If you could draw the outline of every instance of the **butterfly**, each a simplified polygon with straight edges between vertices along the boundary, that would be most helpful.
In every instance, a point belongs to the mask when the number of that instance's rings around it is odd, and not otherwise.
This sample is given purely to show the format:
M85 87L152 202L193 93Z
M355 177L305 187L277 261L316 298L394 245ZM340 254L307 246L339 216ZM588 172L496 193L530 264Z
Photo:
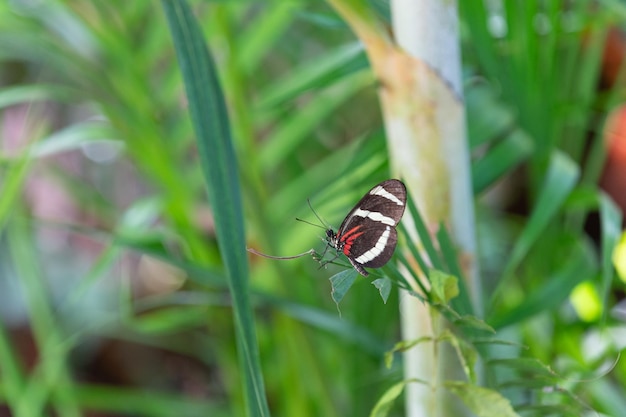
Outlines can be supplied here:
M326 230L327 247L335 248L338 257L343 252L357 272L364 276L370 275L364 267L376 268L381 267L387 263L393 254L397 243L397 232L395 228L402 217L406 206L406 187L402 182L396 179L389 179L378 184L365 194L344 219L336 233L331 227Z

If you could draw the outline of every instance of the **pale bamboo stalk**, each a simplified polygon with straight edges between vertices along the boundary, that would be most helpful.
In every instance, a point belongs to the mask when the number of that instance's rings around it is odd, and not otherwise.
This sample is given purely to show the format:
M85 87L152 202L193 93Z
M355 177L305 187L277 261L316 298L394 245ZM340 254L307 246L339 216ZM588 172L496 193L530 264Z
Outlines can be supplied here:
M475 305L480 305L480 288L476 279L474 223L468 149L465 138L465 123L461 89L461 73L456 2L452 0L392 0L393 31L396 35L395 41L361 0L328 0L350 25L364 43L372 68L380 83L379 93L383 112L393 175L404 180L431 233L435 233L441 221L449 226L453 237L462 253L461 261ZM449 371L459 361L451 351L436 343L421 343L405 353L405 379L428 381L429 385L414 383L408 384L406 398L407 416L414 417L459 416L464 415L438 386L445 379L457 379L463 375ZM404 340L413 340L425 336L436 336L443 326L427 305L422 304L416 298L401 293L401 317ZM410 232L412 219L406 213L403 221Z
M427 123L433 131L433 137L421 140L437 140L438 164L445 165L438 177L432 178L432 184L419 181L417 187L409 187L415 202L425 215L430 231L435 230L439 221L443 221L451 227L451 233L464 255L465 272L470 281L467 286L472 292L472 299L475 306L480 306L480 287L477 280L476 265L473 261L475 250L475 235L468 148L465 133L465 115L461 104L462 88L457 7L455 1L441 0L391 0L393 30L396 43L410 56L426 64L438 74L446 88L417 82L413 92L423 100L431 101L433 113ZM419 348L407 351L404 356L405 379L415 378L432 381L436 385L443 380L463 377L450 364L459 364L452 351L423 343ZM435 396L429 387L417 384L408 384L405 401L408 416L459 416L462 411L456 408L456 402L448 400L446 393L439 390ZM401 315L403 339L412 340L437 332L441 329L433 329L429 308L414 298L404 294L401 299ZM410 135L424 135L414 123L412 129L388 129L389 148L399 150L396 155L391 151L392 165L400 173L412 168L403 165L407 163L402 151L417 140ZM446 189L445 194L433 195L430 186L437 186ZM433 208L427 209L430 198L442 198ZM429 163L419 157L417 164ZM432 83L433 77L424 77ZM423 77L418 72L415 77ZM445 209L434 208L441 206Z

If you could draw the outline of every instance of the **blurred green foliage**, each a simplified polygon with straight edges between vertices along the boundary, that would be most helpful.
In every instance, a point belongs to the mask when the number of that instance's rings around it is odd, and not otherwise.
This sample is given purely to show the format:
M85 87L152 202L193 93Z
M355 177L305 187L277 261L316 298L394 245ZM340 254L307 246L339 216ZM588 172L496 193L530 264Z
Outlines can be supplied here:
M0 398L14 416L79 416L95 410L102 415L244 415L245 375L236 352L236 331L223 252L232 243L215 224L213 215L222 195L218 189L207 189L201 167L211 163L210 149L199 150L189 114L193 94L185 94L174 45L162 7L153 1L98 2L52 0L40 2L3 2L0 6L0 94L2 139L0 151L0 372ZM608 30L624 25L626 10L618 1L532 1L503 3L488 10L483 2L459 2L466 78L465 91L485 302L486 322L499 332L481 350L487 363L486 381L529 415L562 411L575 400L571 414L591 409L613 416L625 409L626 366L620 361L605 375L625 342L619 335L623 327L609 313L623 287L613 279L610 257L621 228L621 213L597 185L604 158L601 136L603 117L622 97L621 83L599 90L602 52ZM307 197L324 220L335 226L364 190L389 174L375 82L359 42L333 11L323 2L190 1L216 64L228 110L237 166L226 167L238 172L247 245L269 254L290 255L323 246L321 230L295 221L295 217L315 220L307 205ZM319 269L308 257L284 263L251 256L249 285L261 365L269 408L275 416L367 416L386 390L402 379L400 360L386 370L383 355L400 339L397 291L392 290L385 305L377 289L359 277L341 302L340 316L330 295L329 277L340 268ZM592 286L604 314L591 323L582 321L567 299L579 282ZM382 19L388 19L386 2L371 2ZM215 119L209 111L194 116L210 125ZM584 223L599 212L595 234ZM401 404L394 405L388 415L403 415ZM551 365L530 366L522 356ZM470 392L466 386L450 386L460 392Z

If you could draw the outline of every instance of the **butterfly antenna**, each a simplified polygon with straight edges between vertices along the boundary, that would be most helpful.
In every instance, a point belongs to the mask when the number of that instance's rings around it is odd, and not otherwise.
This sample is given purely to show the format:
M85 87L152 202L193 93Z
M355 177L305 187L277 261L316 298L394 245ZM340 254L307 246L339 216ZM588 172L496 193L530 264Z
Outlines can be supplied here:
M307 203L312 211L316 217L324 227L325 229L329 227L326 222L325 223L317 213L313 207L311 203L309 198L307 198Z
M300 219L301 218L296 218L296 220L310 225L324 229L326 229L325 227L321 226L318 224L313 223L306 220Z

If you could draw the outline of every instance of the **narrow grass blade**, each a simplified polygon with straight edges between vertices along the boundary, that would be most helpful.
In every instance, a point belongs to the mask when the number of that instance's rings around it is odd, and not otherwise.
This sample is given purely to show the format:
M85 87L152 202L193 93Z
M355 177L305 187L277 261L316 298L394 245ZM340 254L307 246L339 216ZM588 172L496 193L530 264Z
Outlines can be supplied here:
M101 145L107 145L112 152L121 151L125 145L120 141L112 139L117 136L117 132L107 123L99 121L88 121L90 122L78 123L43 138L32 146L30 157L40 158L49 156L82 148L86 145L97 143Z
M321 94L317 95L303 108L299 112L283 122L281 127L268 138L259 155L259 159L262 169L268 170L281 165L285 160L293 157L293 153L301 143L309 139L315 127L319 125L334 113L338 107L367 86L373 84L373 75L368 71L364 70L346 77Z
M143 389L132 390L127 387L121 388L109 386L93 385L85 384L76 388L74 394L85 407L112 415L128 415L158 417L167 417L176 415L189 416L201 416L222 417L231 416L232 412L226 406L197 398L187 398L162 392L150 392Z
M433 238L427 229L426 224L421 216L417 207L413 203L408 203L407 206L414 221L419 238L425 252L428 256L430 262L430 266L435 269L443 270L444 266L443 262L439 254L435 248ZM411 248L414 245L409 245L415 256L416 255L417 248ZM420 262L420 266L423 267L422 263L419 260L422 256L416 256L416 259ZM429 268L426 268L422 270L426 273Z
M621 235L622 214L620 210L610 198L607 194L601 193L599 197L601 229L602 233L601 256L602 267L601 272L602 279L600 288L603 306L608 306L608 298L613 275L612 255ZM603 317L606 319L606 313L609 309L603 308Z
M456 277L458 278L459 296L451 300L451 304L456 311L461 315L470 314L475 314L470 298L468 286L466 284L464 275L459 264L459 255L453 243L452 239L443 223L441 223L437 234L437 239L439 243L441 253L447 268L446 270Z
M4 178L0 179L0 233L3 230L8 220L23 189L24 184L30 171L31 161L29 157L28 152L24 152L4 173Z
M285 35L285 33L292 21L292 17L294 12L299 5L294 2L272 2L266 4L252 24L245 26L249 27L239 35L240 39L238 43L238 48L233 51L237 56L238 65L245 73L250 74L256 71L271 50Z
M398 262L389 262L384 266L381 269L384 275L388 278L400 288L409 291L411 291L412 286L404 275L399 271L398 266L402 265L407 268L413 280L419 287L421 291L421 294L428 294L428 293L421 280L417 277L412 269L412 265L408 261L403 255L401 250L398 250L394 255ZM419 299L423 301L425 296L420 295Z
M486 85L481 84L468 87L465 92L469 146L472 151L484 144L488 143L496 138L500 137L514 126L515 118L513 111L497 98L494 89Z
M532 154L534 145L531 138L523 131L518 129L514 131L501 141L490 148L486 155L472 164L472 179L473 191L475 195L479 194L499 179L506 173L510 171L529 158Z
M480 417L520 417L512 408L510 401L496 391L479 386L459 381L446 381L444 384L445 387L459 397L472 412Z
M30 323L38 353L38 361L23 387L16 405L16 416L36 416L43 415L45 409L51 405L60 416L76 417L80 415L79 407L72 393L74 384L68 369L66 341L58 325L49 297L44 278L37 259L37 248L33 239L33 231L28 221L12 218L6 232L10 253L15 266L16 273L19 277L28 311Z
M499 290L517 267L554 217L575 185L580 173L577 165L564 154L557 151L552 155L549 169L528 222L515 244L511 256L496 290L493 294L492 301L497 299Z
M37 101L55 100L62 102L70 102L73 92L71 89L51 84L38 84L34 85L23 85L6 88L3 88L0 92L0 107L2 109L21 103L25 103Z
M201 163L214 216L219 247L227 273L233 303L236 334L247 408L248 416L269 416L269 411L265 395L254 325L248 290L248 266L245 245L240 190L237 166L223 94L218 80L217 71L206 45L200 28L187 3L181 0L163 0L162 5L165 11L185 84L193 126L196 134Z
M280 78L278 82L269 86L260 93L259 107L263 108L272 107L293 99L303 92L313 88L323 88L349 74L367 68L368 64L361 43L351 43L326 53L320 57L315 57L314 62L306 62L291 71L288 75Z
M534 315L545 311L547 305L557 309L569 295L577 284L587 279L592 279L596 271L596 264L592 251L583 244L576 244L572 249L571 254L561 268L545 278L545 284L536 288L525 296L521 304L508 312L500 313L489 318L488 322L496 329L504 327L511 324L523 322Z
M409 382L403 380L402 382L396 383L385 392L378 401L371 413L369 417L384 417L388 416L395 401L402 393L406 384Z
M2 392L3 402L5 402L9 409L16 410L20 392L21 392L25 380L24 371L21 366L21 362L14 348L9 335L2 322L0 325L0 382L2 386Z
M342 195L346 194L342 190L355 188L345 184L354 184L356 180L351 174L356 170L360 178L374 178L377 170L381 170L384 159L373 158L373 154L379 155L385 153L384 142L380 133L356 139L333 152L318 162L310 166L304 171L284 184L268 201L267 206L272 208L265 214L273 221L283 221L293 213L305 207L306 214L312 214L306 202L308 197L320 211L324 202L333 201L332 196ZM361 153L365 153L369 159L361 164L355 164L355 160L360 161L358 157ZM356 158L346 163L346 155L356 155ZM364 166L370 169L364 172L359 169ZM343 178L346 182L340 182L337 178ZM290 248L294 242L286 242ZM370 164L371 159L378 163ZM312 188L311 184L315 184L316 188ZM301 241L301 236L296 238ZM323 212L327 215L331 212Z
M287 315L312 327L328 332L336 337L373 355L380 356L387 352L388 346L377 335L373 333L371 328L356 324L351 321L342 319L332 312L300 303L298 303L282 298L278 298L272 295L260 293L256 295L259 301L278 309Z

